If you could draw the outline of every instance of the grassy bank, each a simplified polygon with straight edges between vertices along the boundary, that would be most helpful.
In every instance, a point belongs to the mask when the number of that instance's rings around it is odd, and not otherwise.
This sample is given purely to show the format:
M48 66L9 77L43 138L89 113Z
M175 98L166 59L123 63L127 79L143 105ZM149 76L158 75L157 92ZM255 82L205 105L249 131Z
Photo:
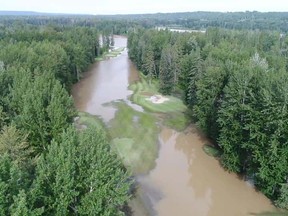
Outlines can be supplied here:
M105 126L102 120L98 117L85 112L78 112L78 117L79 117L77 121L76 122L77 125L81 127L81 126L85 126L88 127L93 126L97 128L105 128Z
M125 49L124 47L122 47L114 49L109 52L105 52L100 56L96 58L95 57L95 61L101 61L106 59L107 58L111 58L116 57L122 53Z
M221 151L215 147L209 144L205 144L203 147L204 152L208 155L214 157L220 157L221 155Z
M154 81L150 83L144 78L146 77L142 77L141 82L139 82L132 84L129 88L134 92L131 98L131 100L135 103L140 105L145 109L152 112L166 113L173 112L183 112L186 110L186 106L183 103L181 99L171 96L164 96L169 99L163 103L159 104L156 104L146 99L154 95L158 95L161 94L157 91L158 87L158 83Z
M133 174L146 173L154 167L157 156L158 148L158 137L159 129L156 123L156 119L153 115L136 111L132 108L122 101L118 102L114 102L113 104L117 109L114 119L109 122L107 127L100 118L85 112L78 112L78 116L74 124L80 130L93 126L95 127L105 129L102 131L106 131L108 136L111 141L111 146L114 151L115 150L127 168L131 170Z
M141 81L130 85L130 90L133 90L133 94L130 99L135 103L143 107L145 110L156 113L161 113L165 114L164 120L162 122L164 125L177 130L180 131L184 130L187 126L189 122L186 113L187 108L182 101L178 98L171 96L165 96L168 100L162 103L158 104L152 102L149 98L154 95L159 95L158 88L158 84L156 81L148 82L145 76L142 75Z
M114 148L118 153L123 160L125 165L131 168L131 169L134 174L147 172L154 167L158 149L157 141L159 130L157 126L155 117L148 113L144 113L136 111L132 108L123 102L120 102L115 104L118 110L117 111L114 119L109 122L109 132L112 138L112 144Z

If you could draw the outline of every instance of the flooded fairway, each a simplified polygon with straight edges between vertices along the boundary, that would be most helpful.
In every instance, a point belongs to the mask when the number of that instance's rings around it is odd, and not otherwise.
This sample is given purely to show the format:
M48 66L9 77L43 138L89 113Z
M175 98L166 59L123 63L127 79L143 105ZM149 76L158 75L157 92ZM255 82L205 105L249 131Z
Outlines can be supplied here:
M135 216L149 215L172 216L243 216L261 212L274 210L273 206L265 196L255 191L253 187L233 174L228 173L222 168L217 160L206 155L202 149L203 145L207 142L193 126L189 127L185 132L176 132L158 124L154 132L159 134L154 142L147 144L159 147L159 152L154 156L153 163L155 167L148 172L138 173L134 169L135 177L139 185L138 196L130 203ZM140 126L144 142L152 137L151 124L157 117L129 101L129 96L133 93L128 89L129 83L138 80L138 73L135 67L128 58L127 49L120 56L95 63L84 76L82 80L73 87L73 96L76 108L81 111L100 116L108 126L116 125L122 129L124 134L127 127L130 137L123 138L115 131L110 132L121 141L121 145L132 145L130 149L139 142L133 141L133 134L142 137L137 133L132 132ZM115 37L115 44L118 48L126 46L127 39L123 37ZM128 121L122 120L125 116L115 113L127 111ZM129 163L133 163L133 159L137 161L137 155L134 151ZM112 105L119 100L126 104L119 106ZM117 116L121 116L122 122L113 122ZM146 122L150 115L154 117L150 122ZM123 152L128 156L132 151ZM152 150L148 148L146 153Z

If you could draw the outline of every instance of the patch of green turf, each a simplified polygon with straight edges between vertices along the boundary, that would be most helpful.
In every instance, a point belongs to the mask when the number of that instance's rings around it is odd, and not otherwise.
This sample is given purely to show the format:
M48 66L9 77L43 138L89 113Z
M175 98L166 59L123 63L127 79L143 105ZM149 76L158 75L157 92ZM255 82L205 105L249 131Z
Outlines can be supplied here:
M221 154L220 150L219 150L213 146L208 144L205 144L203 147L204 152L208 155L214 157L220 157L221 155Z
M125 47L120 47L118 48L113 50L113 52L119 52L120 53L124 51L125 49Z
M157 143L159 130L156 124L156 120L154 116L150 114L146 113L138 112L123 102L119 102L114 104L118 109L115 115L115 118L110 121L108 125L109 132L112 139L112 143L115 149L123 160L124 164L131 169L134 174L141 173L145 173L152 169L155 165L155 160L157 157L158 146Z
M139 82L132 84L129 88L134 91L133 95L131 96L131 100L135 103L142 106L143 108L152 112L159 112L163 113L176 112L184 112L186 109L186 107L180 99L172 96L166 96L169 100L164 102L160 104L156 104L148 100L150 96L159 94L157 91L157 83L154 81L150 83L146 81L146 80L142 78L141 82Z
M109 52L105 54L105 57L116 57L122 53L123 52L125 48L123 47L119 47L121 48L114 49Z
M110 52L104 56L107 57L117 57L118 55L118 54Z
M120 47L120 48L115 49L109 52L105 52L100 56L95 58L95 61L101 61L105 59L106 58L116 57L121 54L124 50L125 49L124 47Z
M178 112L174 113L168 113L163 122L164 125L170 128L174 129L178 131L182 131L186 129L189 123L189 121L185 113Z
M95 60L96 61L101 61L105 59L101 56L100 57L96 57Z
M85 112L78 112L79 119L78 119L77 123L80 125L84 125L88 127L93 126L95 126L97 128L103 128L101 129L105 128L103 121L98 117Z

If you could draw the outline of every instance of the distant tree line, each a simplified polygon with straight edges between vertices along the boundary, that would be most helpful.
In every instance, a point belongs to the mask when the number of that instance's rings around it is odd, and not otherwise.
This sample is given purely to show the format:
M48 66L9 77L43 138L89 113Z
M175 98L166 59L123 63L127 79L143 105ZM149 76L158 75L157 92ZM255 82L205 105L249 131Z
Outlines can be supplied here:
M246 30L274 30L282 32L288 32L288 26L287 24L288 20L288 12L259 12L255 11L237 12L229 12L225 13L221 12L204 12L201 11L197 12L173 13L138 14L128 15L116 15L100 16L96 16L96 18L106 20L129 21L138 22L141 26L145 28L149 28L157 26L170 26L176 28L204 29L211 27L216 27L229 29Z
M45 27L49 26L58 29L56 28L82 27L87 27L101 31L101 33L107 32L118 35L123 35L127 34L128 30L131 29L142 26L143 27L151 27L151 24L145 24L144 20L140 22L136 20L131 19L127 19L123 20L116 18L111 19L107 17L98 16L80 15L49 15L42 14L44 15L23 15L15 13L15 15L2 15L0 10L0 29L6 27L15 26L13 27L21 28L34 27L38 28L40 26L45 26Z
M129 198L128 192L130 184L128 180L129 175L125 168L115 154L110 150L109 141L104 130L91 127L82 131L77 131L73 125L73 120L76 115L72 99L69 94L72 84L79 80L81 75L96 57L108 49L107 44L100 46L99 37L100 33L105 39L111 37L110 32L79 24L65 26L62 22L42 25L41 20L34 19L36 23L31 24L24 19L14 22L5 19L5 23L0 21L0 179L0 215L28 216L37 215L122 215L122 207Z
M221 12L205 12L201 11L195 12L173 13L138 14L122 15L73 15L53 14L21 12L14 12L6 13L0 10L0 22L7 26L16 24L20 25L41 26L53 25L64 26L82 26L95 28L102 31L102 30L112 32L115 34L127 34L128 31L136 28L141 27L148 29L160 26L178 28L184 28L200 30L204 30L210 27L214 27L238 30L272 30L284 33L288 32L288 12L259 12L255 11L237 12L229 12L225 13Z
M130 57L141 71L150 79L155 79L159 81L159 90L164 94L172 94L181 95L193 114L193 119L200 128L212 139L222 152L220 159L222 164L227 170L244 175L253 180L256 186L260 190L282 208L288 208L288 36L272 31L227 30L216 28L208 28L206 33L173 33L167 30L150 30L140 29L129 32L128 43Z

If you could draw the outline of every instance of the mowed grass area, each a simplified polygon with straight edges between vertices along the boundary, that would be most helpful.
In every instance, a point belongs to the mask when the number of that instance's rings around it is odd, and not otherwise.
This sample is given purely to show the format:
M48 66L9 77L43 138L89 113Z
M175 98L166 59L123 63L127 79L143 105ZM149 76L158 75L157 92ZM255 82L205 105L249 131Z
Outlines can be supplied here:
M112 139L112 145L119 155L123 160L124 164L131 169L134 174L145 173L152 169L155 165L155 159L157 158L158 146L158 137L159 129L156 123L156 118L152 115L148 113L144 113L136 111L132 108L123 102L119 102L114 104L118 109L115 115L115 118L109 122L108 127L109 133Z
M183 130L188 126L189 122L186 113L187 108L181 99L171 96L164 96L170 100L168 100L160 104L156 104L147 99L154 95L159 95L158 88L158 84L156 81L148 82L145 76L142 75L141 81L130 85L129 89L134 92L130 99L135 103L143 107L145 110L156 113L164 113L165 115L163 122L164 125L179 131Z
M107 58L111 58L116 57L122 53L125 49L124 47L122 47L114 49L109 52L102 53L104 54L100 56L96 58L95 57L95 61L101 61L106 59Z

